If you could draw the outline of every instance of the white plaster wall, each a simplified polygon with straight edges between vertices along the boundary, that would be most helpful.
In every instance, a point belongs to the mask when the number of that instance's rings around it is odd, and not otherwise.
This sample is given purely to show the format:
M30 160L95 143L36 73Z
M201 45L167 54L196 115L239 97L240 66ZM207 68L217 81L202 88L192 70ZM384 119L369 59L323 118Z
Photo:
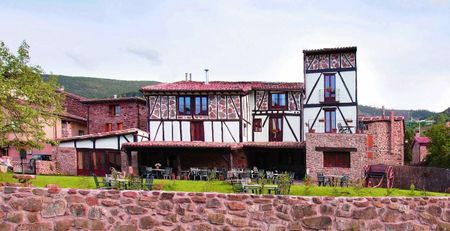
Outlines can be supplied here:
M96 139L96 149L118 149L117 135L113 137L106 137L98 139ZM131 138L130 142L132 142L134 140ZM77 146L78 148L78 145Z
M224 132L223 136L224 138L224 142L239 142L239 122L229 121L231 122L224 122L224 126L223 131ZM225 124L227 125L229 129L225 126ZM233 140L233 136L234 138L236 140ZM231 135L230 133L231 131Z
M180 136L180 123L177 121L172 123L173 129L173 141L181 141Z
M75 148L74 141L69 141L67 142L61 142L59 143L59 147L62 147Z
M162 128L163 127L159 127L160 124L160 122L158 121L150 121L150 140L155 141L162 141ZM159 128L159 130L158 131L158 126Z
M204 129L204 137L206 142L212 142L212 134L213 136L211 128L212 126L212 122L208 121L204 121L203 123Z
M190 122L188 121L182 121L181 125L182 127L182 141L191 141L190 128Z
M255 116L255 120L256 119L260 118L262 122L263 127L261 132L254 132L254 141L257 142L266 142L268 141L269 123L268 118L265 124L264 126L264 122L267 116Z
M296 116L286 116L286 118L283 123L283 141L296 141L296 140L291 130L288 125L286 120L287 119L292 128L293 131L298 140L300 140L300 117Z
M309 98L308 104L318 104L319 102L319 90L324 88L324 84L322 76L321 78L313 92L312 89L313 88L315 83L321 74L322 73L308 73L310 74L305 74L305 93L306 97L305 102L306 104L306 99L308 99L309 95L311 95L310 100Z
M348 71L344 72L341 72L341 75L348 89L353 100L354 102L355 100L356 90L355 86L356 82L356 72L354 71ZM344 84L338 74L336 74L336 87L339 91L339 102L344 103L348 103L352 102L348 93L345 88Z
M214 135L213 133L214 137L214 141L217 142L222 142L221 127L221 122L217 121L214 121L213 123ZM227 128L224 128L224 132L225 130Z
M89 140L85 140L81 141L77 141L77 148L91 148L92 150L93 146L93 142Z
M352 127L352 132L356 132L356 124L357 111L356 106L340 106L340 111L341 109L343 116L344 114L344 118L342 118L341 114L337 108L336 111L336 124L340 123L343 125L345 125L344 119L351 120L352 120L352 122L348 122L350 126L355 126L353 129ZM304 115L305 123L309 123L310 127L320 109L319 107L316 108L305 108L304 111ZM320 122L320 120L324 120L324 111L322 110L317 118L316 122L314 125L315 132L321 133L324 132L324 122ZM308 132L308 126L307 128L305 124L304 130L304 134Z
M172 141L172 122L170 121L165 121L164 123L163 121L164 131L164 140L167 141ZM162 133L162 130L161 131Z

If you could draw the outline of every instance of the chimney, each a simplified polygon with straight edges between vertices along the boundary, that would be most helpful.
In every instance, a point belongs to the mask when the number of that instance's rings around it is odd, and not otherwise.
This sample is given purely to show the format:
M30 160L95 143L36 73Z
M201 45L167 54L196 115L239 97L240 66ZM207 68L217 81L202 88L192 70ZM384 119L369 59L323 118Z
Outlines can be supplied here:
M392 110L390 113L390 153L393 154L394 144L394 124L395 120L394 113Z
M188 73L185 73L185 81L188 81Z
M64 86L62 84L59 90L62 92L64 92Z
M192 73L189 73L189 81L192 81Z
M385 117L385 109L383 104L382 109L382 119L386 118Z
M116 93L115 95L114 93L113 98L116 99L117 97Z
M203 70L205 71L205 84L209 84L208 73L209 70L207 69Z

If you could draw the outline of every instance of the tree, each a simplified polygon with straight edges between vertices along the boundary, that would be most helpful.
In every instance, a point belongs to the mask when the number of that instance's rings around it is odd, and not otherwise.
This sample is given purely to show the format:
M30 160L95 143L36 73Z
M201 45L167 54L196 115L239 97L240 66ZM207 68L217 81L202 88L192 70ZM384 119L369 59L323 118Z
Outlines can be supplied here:
M44 129L47 126L53 126L63 110L62 105L63 96L55 91L57 88L56 79L52 79L46 82L41 78L42 70L39 66L34 66L30 64L29 47L25 40L20 46L16 54L11 53L4 43L0 41L0 148L13 147L26 149L33 148L42 148L43 144L51 142L46 136Z
M414 129L412 128L407 127L405 130L404 137L405 142L404 143L404 160L405 164L410 162L412 159L412 146L411 146L414 139Z
M428 130L424 133L432 140L428 148L429 153L426 158L426 161L429 166L448 168L450 168L450 128L446 127L444 123L438 123L434 125Z

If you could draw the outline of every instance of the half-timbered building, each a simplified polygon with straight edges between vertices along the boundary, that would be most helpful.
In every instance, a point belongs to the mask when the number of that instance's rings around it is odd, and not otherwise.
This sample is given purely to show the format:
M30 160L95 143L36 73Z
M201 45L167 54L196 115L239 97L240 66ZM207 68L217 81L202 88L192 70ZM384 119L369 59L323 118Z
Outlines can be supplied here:
M304 50L304 82L305 86L304 117L305 126L309 132L330 133L346 132L351 133L355 133L356 129L358 109L357 82L356 47L347 47L345 48L330 48L314 50Z
M304 163L301 104L303 91L301 83L247 82L237 82L215 81L208 82L192 81L187 79L183 81L146 86L140 89L147 100L148 116L149 138L148 142L125 145L126 152L138 152L139 165L148 165L159 162L172 167L180 171L189 167L215 167L224 168L257 166L261 168L276 168L301 172L305 170Z

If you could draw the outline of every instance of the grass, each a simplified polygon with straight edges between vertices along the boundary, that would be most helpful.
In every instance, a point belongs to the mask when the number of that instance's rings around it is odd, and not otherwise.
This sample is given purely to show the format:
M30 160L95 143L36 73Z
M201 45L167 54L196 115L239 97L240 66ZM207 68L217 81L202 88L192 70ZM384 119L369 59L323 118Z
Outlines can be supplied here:
M298 185L293 185L291 188L290 195L309 196L345 196L349 197L366 196L376 197L387 196L450 196L450 194L432 192L428 192L408 190L392 189L388 190L384 188L367 188L345 187L325 187ZM166 191L204 192L232 193L233 190L231 185L223 181L196 181L174 180L160 180L156 179L154 182L154 189L161 188ZM96 188L92 177L78 176L58 176L38 175L35 180L32 180L32 185L38 187L44 187L48 184L56 184L63 188L76 188L89 189ZM12 174L0 174L0 182L4 182L17 183L16 179L12 178Z

